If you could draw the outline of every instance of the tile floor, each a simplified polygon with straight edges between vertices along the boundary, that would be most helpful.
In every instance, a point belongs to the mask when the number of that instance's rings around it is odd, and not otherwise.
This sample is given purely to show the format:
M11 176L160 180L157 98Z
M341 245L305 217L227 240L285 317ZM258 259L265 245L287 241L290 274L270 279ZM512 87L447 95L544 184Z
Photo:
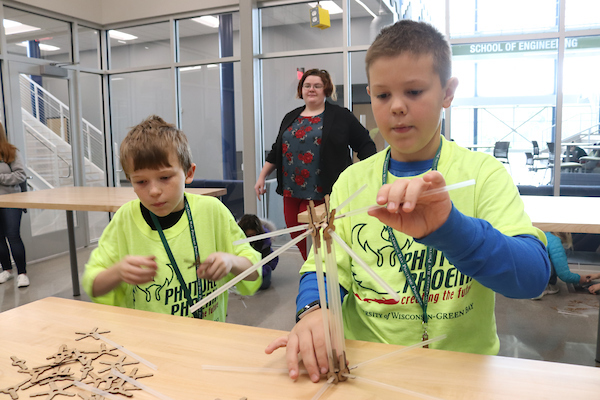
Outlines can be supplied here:
M588 366L600 366L595 362L596 342L598 327L598 310L600 297L580 292L572 292L573 288L559 281L560 293L544 296L540 301L508 299L497 294L496 316L501 344L500 355L505 356L567 363ZM231 295L227 322L289 331L294 323L295 303L298 281L298 272L303 260L298 251L294 249L283 254L272 278L272 287L251 297ZM0 285L0 312L49 296L73 299L68 254L59 257L28 265L28 273L31 283L30 287L17 289L15 279ZM570 265L573 272L600 271L600 266L586 265ZM81 272L92 248L83 248L77 253ZM89 301L89 297L83 293L77 300Z

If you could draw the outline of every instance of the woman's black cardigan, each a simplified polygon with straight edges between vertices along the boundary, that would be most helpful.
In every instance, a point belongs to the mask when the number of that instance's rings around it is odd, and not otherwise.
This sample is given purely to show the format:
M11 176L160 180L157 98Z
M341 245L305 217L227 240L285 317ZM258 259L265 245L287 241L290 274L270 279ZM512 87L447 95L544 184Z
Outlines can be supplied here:
M319 162L320 175L324 194L330 194L333 185L342 171L352 163L349 147L355 152L361 161L376 153L376 146L370 137L369 133L349 110L331 103L325 102L325 108L323 120L323 128ZM282 147L282 136L285 131L301 113L306 107L302 106L288 113L284 118L281 124L277 138L265 161L276 165L277 177L277 193L283 196L283 177L282 164L283 160Z

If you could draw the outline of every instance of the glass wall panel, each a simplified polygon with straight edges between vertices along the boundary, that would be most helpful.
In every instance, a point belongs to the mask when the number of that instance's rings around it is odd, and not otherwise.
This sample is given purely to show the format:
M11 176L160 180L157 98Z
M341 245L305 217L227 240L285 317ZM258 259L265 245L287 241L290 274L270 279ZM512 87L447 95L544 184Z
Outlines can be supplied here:
M115 74L110 77L110 105L114 149L117 154L121 142L131 128L153 114L158 115L168 122L175 123L174 102L174 88L171 69L158 70L123 74ZM118 181L127 186L127 181L121 169L117 156L115 166L119 173Z
M266 59L262 61L263 77L263 128L265 152L269 152L277 137L280 125L285 115L296 108L304 105L303 100L296 98L297 88L299 80L297 70L301 68L305 71L313 68L324 69L330 73L332 80L338 91L338 100L336 104L343 104L343 92L341 88L343 81L343 56L339 54L329 54L325 55L303 56L274 59ZM275 183L271 184L267 183L267 195L264 200L267 205L267 213L266 218L274 222L276 226L282 228L286 226L283 216L283 204L282 197L275 193ZM275 171L268 178L275 179Z
M370 45L382 28L394 22L394 15L382 1L374 0L361 0L360 3L355 1L350 1L350 45Z
M101 68L100 59L100 31L95 29L80 26L79 25L77 35L78 33L80 65L83 67L99 69Z
M451 2L450 10L450 37L497 35L538 32L556 32L558 28L558 20L559 0L507 0L500 2L493 0L456 0Z
M342 23L342 0L334 0L333 3L338 6L339 12L335 10L330 12L331 27L324 29L315 27L311 28L309 9L314 7L313 3L305 3L265 8L261 9L262 33L262 53L336 47L343 46Z
M163 64L171 62L170 31L170 26L169 22L158 23L117 29L108 31L109 39L110 68L115 69L146 66Z
M3 7L4 13L4 19L3 23L7 44L6 53L20 55L32 58L38 58L62 62L72 62L71 47L71 27L70 23L7 7Z
M555 90L558 39L483 43L452 46L454 68L453 75L457 77L459 82L451 113L451 137L461 145L492 154L495 143L505 141L510 142L509 156L510 162L510 171L516 183L533 183L550 182L552 174L548 167L548 157L551 150L547 144L554 142L556 94ZM536 161L535 172L527 162L527 152L534 154L534 141L538 144L540 156ZM545 161L540 158L546 154Z
M565 4L565 27L567 30L600 28L600 20L598 17L600 14L600 3L596 0L568 0Z
M222 116L225 113L232 115L235 120L233 127L235 135L235 141L226 140L226 149L235 149L237 163L236 180L244 179L241 165L243 144L243 138L241 112L241 101L240 68L239 63L228 63L223 65L233 65L233 77L234 109L223 110L225 105L223 101L224 95L222 91L223 81L220 69L221 65L212 64L192 67L180 68L180 96L182 129L188 138L192 149L193 159L197 166L195 178L204 179L220 180L225 179L224 169L223 137L228 137L228 131L224 135ZM227 108L232 104L228 103ZM233 114L228 113L233 110Z
M103 128L102 85L101 75L99 75L81 72L79 81L80 85L82 109L82 130L84 150L84 161L86 166L85 175L86 186L93 186L102 187L107 186L105 138ZM109 221L108 214L104 212L88 212L90 240L98 240Z
M567 186L579 185L584 186L600 186L600 80L597 66L600 61L600 36L570 38L572 44L565 50L564 75L563 83L564 95L563 100L562 149L565 154L565 161L577 163L574 168L564 170L561 174L561 191Z
M359 52L354 52L350 53L352 100L352 111L356 117L369 131L376 145L378 151L382 150L387 145L384 139L379 133L373 114L371 106L371 99L367 92L367 88L368 82L365 67L365 62L366 50Z
M239 12L225 14L201 16L177 21L178 43L178 55L181 62L207 59L231 56L239 57L240 52L239 47ZM221 36L224 41L219 41ZM225 47L220 50L220 45Z

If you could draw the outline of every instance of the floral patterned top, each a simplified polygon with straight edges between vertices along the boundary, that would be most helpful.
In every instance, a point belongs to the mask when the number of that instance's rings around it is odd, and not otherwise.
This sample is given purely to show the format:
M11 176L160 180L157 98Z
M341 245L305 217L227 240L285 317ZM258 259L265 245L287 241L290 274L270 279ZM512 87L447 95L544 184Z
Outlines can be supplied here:
M315 116L299 116L283 134L282 149L284 162L282 166L283 178L283 196L312 200L322 200L324 195L320 177L319 161L323 126L323 113Z

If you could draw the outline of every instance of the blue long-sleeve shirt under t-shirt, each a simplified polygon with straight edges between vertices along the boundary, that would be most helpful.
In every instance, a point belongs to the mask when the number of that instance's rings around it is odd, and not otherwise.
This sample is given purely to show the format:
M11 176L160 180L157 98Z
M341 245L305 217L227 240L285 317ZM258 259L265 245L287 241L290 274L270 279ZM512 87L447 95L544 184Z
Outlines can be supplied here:
M444 253L445 257L462 273L473 278L483 285L509 298L534 298L546 288L550 273L550 263L544 244L532 235L507 236L496 229L486 220L465 216L453 206L447 221L437 230L426 237L414 240L420 243L434 248ZM316 276L315 272L308 272L301 277L299 291L297 298L297 311L319 298ZM390 172L396 176L414 176L426 171L431 167L432 160L422 161L414 163L400 163L391 159ZM347 289L340 287L342 300L347 293Z

